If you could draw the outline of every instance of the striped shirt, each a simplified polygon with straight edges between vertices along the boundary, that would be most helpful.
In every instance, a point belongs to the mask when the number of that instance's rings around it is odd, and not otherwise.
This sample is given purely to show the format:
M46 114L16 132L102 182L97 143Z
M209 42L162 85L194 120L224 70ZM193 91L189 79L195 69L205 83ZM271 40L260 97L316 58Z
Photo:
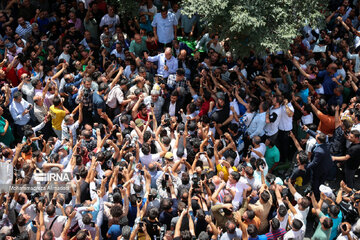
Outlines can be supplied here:
M268 240L278 240L283 239L283 237L286 233L285 229L281 228L278 229L265 234Z
M31 36L32 32L32 28L31 24L27 21L25 22L26 26L25 28L20 25L19 24L17 28L16 29L16 33L20 35L20 36L26 40Z

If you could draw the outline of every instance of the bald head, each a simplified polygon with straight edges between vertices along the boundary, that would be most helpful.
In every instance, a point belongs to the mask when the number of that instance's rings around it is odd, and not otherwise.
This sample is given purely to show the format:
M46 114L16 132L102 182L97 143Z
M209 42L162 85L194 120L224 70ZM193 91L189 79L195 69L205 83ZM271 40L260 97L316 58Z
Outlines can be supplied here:
M21 76L21 80L24 81L30 81L30 78L28 74L27 73L23 73Z
M186 50L184 49L182 49L179 54L178 59L183 60L186 58L187 54Z
M141 38L140 34L135 34L134 37L135 42L137 43L141 43Z
M36 96L33 97L33 99L34 103L35 103L40 106L41 104L42 106L41 99L42 99L41 96L36 95Z
M219 178L216 174L215 176L213 176L212 181L217 187L221 182L220 176Z
M168 47L169 48L166 48L164 53L166 58L166 59L170 60L170 59L172 55L172 49Z

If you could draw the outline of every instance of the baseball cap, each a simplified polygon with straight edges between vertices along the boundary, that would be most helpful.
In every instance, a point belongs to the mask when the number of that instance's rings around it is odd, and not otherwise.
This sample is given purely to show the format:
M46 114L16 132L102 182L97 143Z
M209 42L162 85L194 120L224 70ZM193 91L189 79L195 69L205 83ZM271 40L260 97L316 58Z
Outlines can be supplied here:
M164 157L165 159L173 161L172 160L174 159L173 154L172 152L167 152Z
M327 186L322 184L322 185L319 186L319 188L320 192L324 193L326 196L332 199L335 197L331 188Z
M135 122L136 126L139 127L143 126L144 124L142 119L136 119Z

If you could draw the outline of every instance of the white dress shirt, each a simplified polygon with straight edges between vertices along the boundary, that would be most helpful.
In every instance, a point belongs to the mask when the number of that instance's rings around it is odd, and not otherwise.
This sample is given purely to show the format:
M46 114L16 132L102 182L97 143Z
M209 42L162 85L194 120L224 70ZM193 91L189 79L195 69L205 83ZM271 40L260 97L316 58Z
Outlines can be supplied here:
M165 54L163 53L157 55L152 57L148 57L148 60L151 62L158 62L158 68L157 73L165 78L166 78L170 75L168 74L175 74L177 69L178 69L178 61L173 55L169 60L165 58ZM168 68L167 72L164 68L165 64Z
M27 124L30 120L30 114L28 113L24 115L22 115L22 114L30 104L25 100L23 98L20 103L19 103L14 100L12 102L9 109L15 124L20 125L22 126Z

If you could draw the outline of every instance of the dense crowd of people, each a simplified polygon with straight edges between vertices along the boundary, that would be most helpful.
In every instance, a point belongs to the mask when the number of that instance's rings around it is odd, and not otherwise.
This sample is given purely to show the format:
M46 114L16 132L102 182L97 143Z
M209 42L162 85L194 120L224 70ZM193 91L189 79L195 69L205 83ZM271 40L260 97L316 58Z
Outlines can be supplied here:
M351 240L360 238L360 191L357 177L360 157L360 1L330 1L324 29L313 28L308 25L301 29L288 51L260 54L250 51L249 56L239 56L229 41L219 38L219 33L208 30L206 22L198 15L189 16L181 12L182 2L165 0L138 0L138 12L118 15L116 7L103 0L5 0L0 2L0 233L0 239L33 240L73 239L80 240L100 239L233 240L242 239L301 240L306 237L316 240Z

